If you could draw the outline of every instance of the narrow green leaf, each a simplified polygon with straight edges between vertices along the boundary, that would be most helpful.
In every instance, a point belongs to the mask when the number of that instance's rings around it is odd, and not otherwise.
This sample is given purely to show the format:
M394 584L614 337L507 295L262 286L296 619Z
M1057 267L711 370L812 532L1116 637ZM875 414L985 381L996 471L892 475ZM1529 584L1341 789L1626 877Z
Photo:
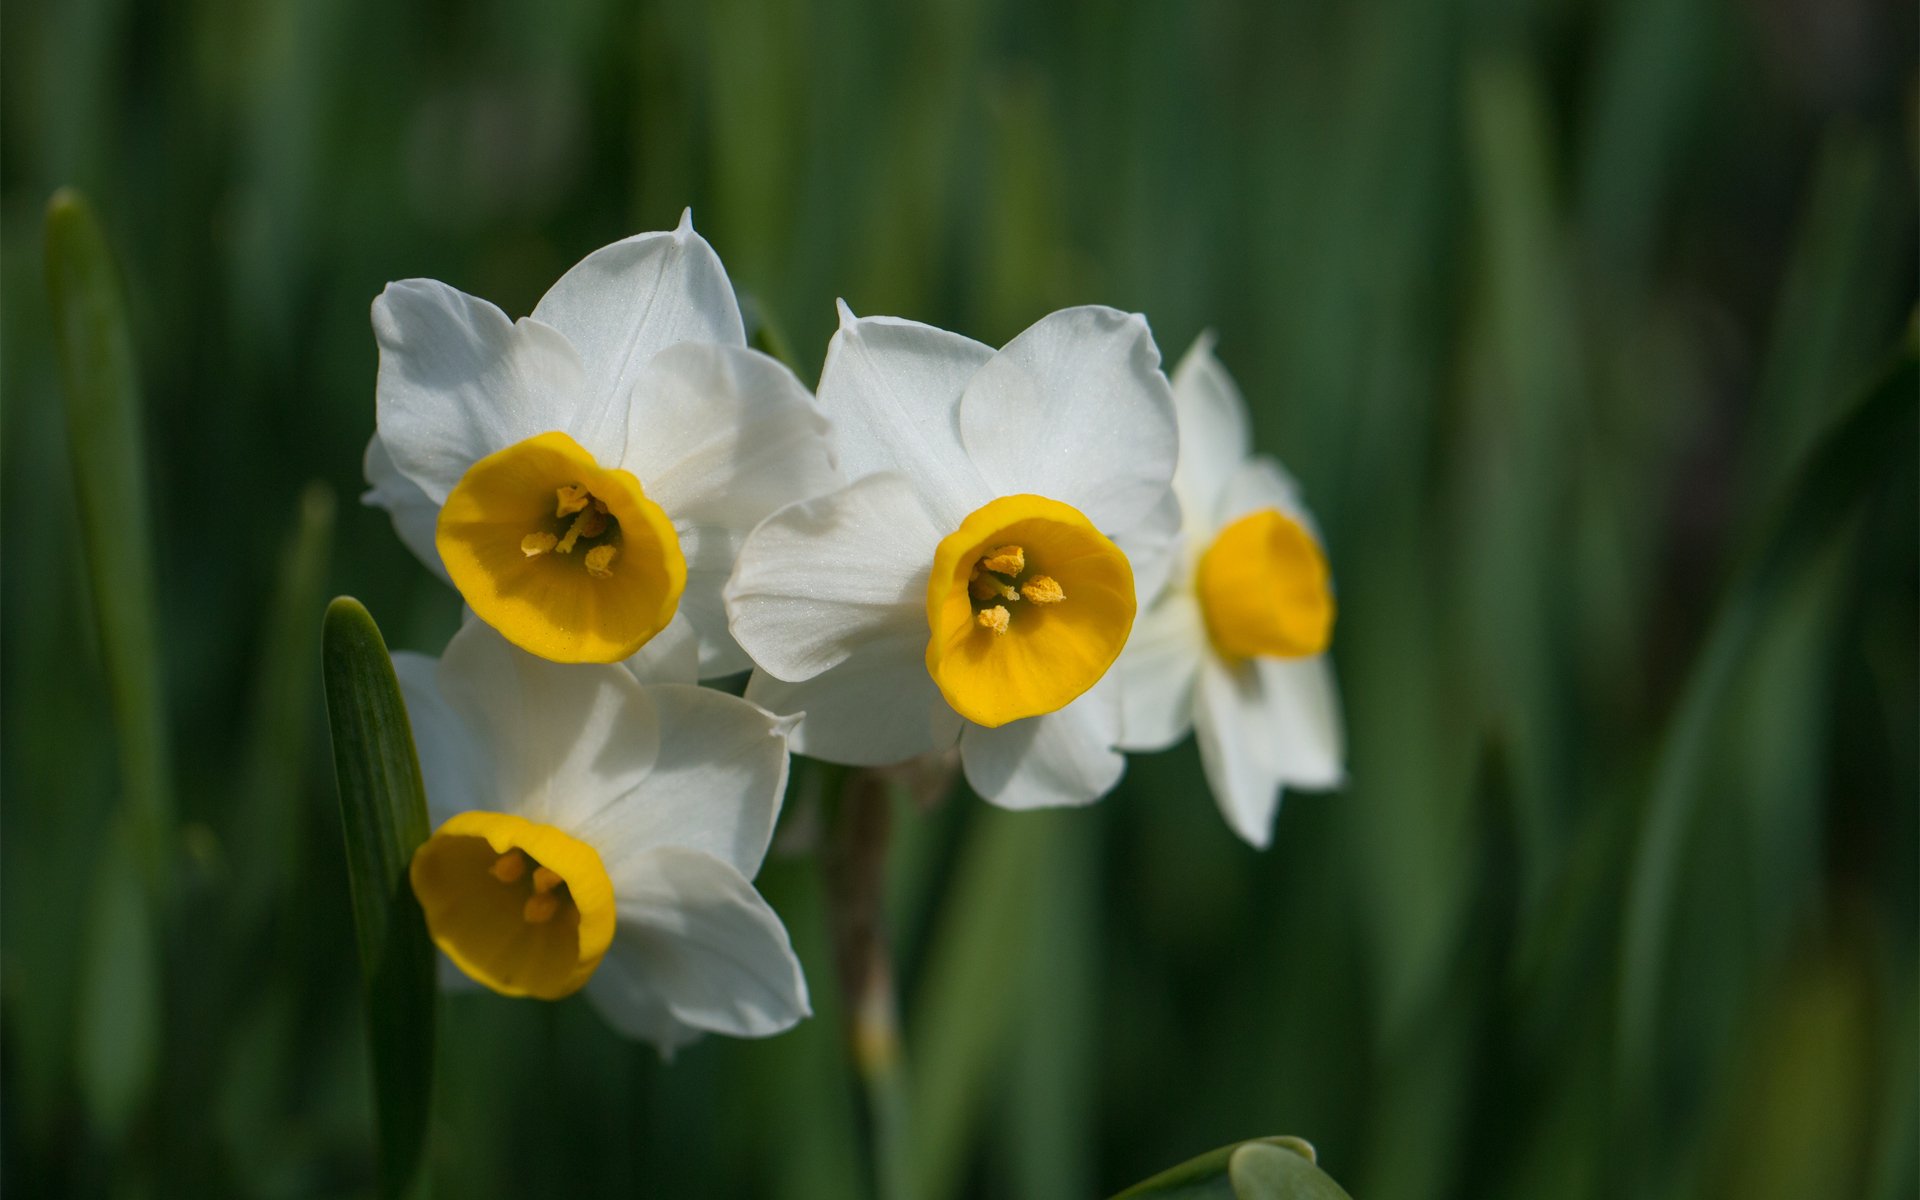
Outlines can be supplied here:
M314 722L314 674L318 665L311 616L323 599L335 517L335 498L325 484L310 482L299 497L289 541L284 544L258 650L243 762L232 820L231 844L244 850L238 855L237 912L263 915L272 910L271 898L280 884L292 876L297 848L292 842L298 822Z
M1235 1149L1229 1161L1229 1174L1236 1200L1351 1200L1347 1193L1310 1159L1293 1150L1269 1143L1252 1142Z
M125 315L119 270L87 200L72 189L61 189L49 202L46 218L47 278L66 399L70 451L85 561L112 704L123 792L134 815L134 853L150 886L158 890L166 857L163 850L171 819L171 765L166 736L156 625L151 539L140 397L133 344Z
M1871 488L1912 451L1916 434L1917 385L1915 333L1911 328L1897 354L1862 401L1822 438L1786 491L1763 539L1724 597L1664 738L1630 870L1621 947L1615 1070L1622 1120L1642 1120L1660 1059L1659 1018L1665 1001L1670 937L1687 839L1698 815L1715 720L1728 703L1731 686L1767 616L1845 522Z
M1315 1153L1310 1143L1293 1136L1273 1136L1229 1144L1203 1154L1160 1173L1118 1194L1113 1200L1249 1200L1253 1197L1294 1196L1310 1198L1347 1196L1315 1166ZM1296 1170L1296 1164L1308 1172L1298 1178L1324 1180L1333 1191L1263 1192L1244 1189L1266 1185L1268 1179L1288 1179L1287 1172ZM1293 1163L1277 1165L1264 1159L1264 1150L1286 1157ZM1259 1148L1262 1152L1243 1165L1237 1165L1245 1152Z
M323 631L323 675L366 998L381 1165L381 1195L414 1196L426 1194L436 990L434 952L407 877L413 851L429 836L424 789L399 686L382 635L364 607L351 597L338 597L328 606Z
M96 861L83 937L76 1054L79 1084L90 1116L109 1143L121 1139L151 1089L158 1061L161 1023L160 964L154 920L142 874L137 837L130 815L123 810L114 820Z

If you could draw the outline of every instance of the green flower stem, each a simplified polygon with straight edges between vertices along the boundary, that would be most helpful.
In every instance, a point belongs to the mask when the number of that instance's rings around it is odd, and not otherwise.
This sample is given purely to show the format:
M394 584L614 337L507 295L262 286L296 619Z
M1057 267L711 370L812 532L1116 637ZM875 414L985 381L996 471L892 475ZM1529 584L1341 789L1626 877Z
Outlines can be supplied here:
M825 869L832 938L849 1056L863 1088L875 1192L883 1200L909 1200L912 1194L907 1091L893 968L885 932L883 904L892 815L887 781L875 771L855 770L845 774Z

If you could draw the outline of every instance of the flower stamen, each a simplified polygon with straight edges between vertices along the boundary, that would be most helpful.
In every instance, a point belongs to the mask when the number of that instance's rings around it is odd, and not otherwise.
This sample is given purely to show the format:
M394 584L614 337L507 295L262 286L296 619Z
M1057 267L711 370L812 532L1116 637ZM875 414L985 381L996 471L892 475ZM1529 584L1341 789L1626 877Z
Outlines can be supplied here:
M1025 553L1023 547L1016 545L1006 545L992 550L980 560L980 565L987 571L1010 576L1017 575L1025 569Z
M1020 594L1031 603L1044 605L1062 602L1065 598L1065 592L1057 581L1047 575L1035 575L1020 587Z
M528 861L522 852L516 849L500 855L490 869L491 875L497 880L505 884L517 883L526 874Z
M1008 609L1000 604L977 612L975 619L979 626L999 635L1005 634L1010 626L1010 614Z

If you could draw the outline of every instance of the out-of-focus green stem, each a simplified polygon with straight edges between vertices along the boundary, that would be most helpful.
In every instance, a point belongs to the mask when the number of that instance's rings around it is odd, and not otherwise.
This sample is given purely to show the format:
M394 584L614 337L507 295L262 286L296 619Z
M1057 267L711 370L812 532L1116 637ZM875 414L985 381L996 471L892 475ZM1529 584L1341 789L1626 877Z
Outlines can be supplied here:
M892 818L887 782L876 772L856 770L845 774L826 862L830 920L849 1056L863 1087L875 1193L883 1200L908 1200L912 1194L907 1088L898 1020L898 1001L884 923L885 865Z

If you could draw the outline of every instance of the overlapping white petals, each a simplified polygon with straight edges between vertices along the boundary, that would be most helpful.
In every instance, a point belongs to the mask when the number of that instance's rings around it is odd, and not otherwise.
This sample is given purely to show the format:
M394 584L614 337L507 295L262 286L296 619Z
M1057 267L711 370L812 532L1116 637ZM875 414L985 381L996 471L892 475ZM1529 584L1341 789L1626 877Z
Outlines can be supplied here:
M411 279L390 284L373 303L372 320L380 357L376 388L377 430L395 466L438 505L474 462L499 449L544 432L562 430L604 461L615 461L625 444L625 422L598 422L586 409L585 375L576 351L562 334L536 319L509 320L496 306L433 280Z
M664 845L632 860L623 871L611 872L617 913L613 943L585 991L613 1025L635 1036L654 1038L665 1050L687 1039L675 1028L753 1038L781 1032L811 1014L806 983L784 926L744 876L727 863L697 850Z
M1129 531L1166 499L1177 436L1171 391L1160 369L1160 356L1144 318L1109 308L1088 306L1057 311L1036 322L980 367L967 384L959 406L959 427L966 451L995 495L1038 494L1072 505L1103 531Z
M1205 660L1206 633L1200 607L1190 589L1176 588L1158 604L1138 615L1128 646L1116 665L1122 698L1122 749L1150 752L1167 749L1185 737L1192 725L1195 682Z
M963 769L970 786L985 800L1012 811L1093 803L1117 785L1125 770L1125 758L1116 748L1121 726L1118 690L1105 680L1059 711L991 728L968 724L959 739Z
M795 752L856 767L888 765L952 746L964 720L948 705L924 667L925 621L918 628L875 635L838 664L802 683L789 683L757 670L749 680L745 697L773 712L796 714L799 719L789 739Z
M361 498L362 504L387 510L396 533L404 544L431 570L445 581L448 575L434 542L439 505L397 467L377 431L369 440L363 459L363 474L370 486Z
M627 665L557 665L518 651L482 622L469 620L438 661L402 652L394 656L436 824L469 809L507 813L553 827L593 848L612 883L617 916L614 942L587 989L615 1026L670 1050L700 1030L759 1036L785 1028L808 1013L804 981L783 927L748 882L764 860L787 779L787 722L733 695L685 684L643 685Z
M925 596L934 548L945 533L922 505L915 482L892 472L859 479L843 490L783 509L752 532L726 591L732 634L763 670L789 682L809 679L843 662L861 646L899 638L916 639L915 664L924 653L927 632ZM890 698L883 693L874 697L875 707Z
M674 231L638 234L593 251L556 281L535 307L533 318L558 330L574 346L585 369L588 404L598 418L624 427L629 398L655 354L682 342L745 346L744 328L732 287L716 252L692 227L690 209Z
M856 318L844 303L840 305L841 326L830 341L819 387L820 403L833 422L834 445L843 473L851 481L873 473L897 472L912 481L936 524L950 532L966 515L993 495L962 447L956 406L969 381L995 354L991 348L962 336L919 323L886 317Z
M1219 497L1228 480L1250 454L1251 436L1245 402L1238 388L1212 351L1215 339L1211 333L1203 333L1181 359L1172 377L1172 390L1180 434L1179 460L1173 484L1189 520L1209 527L1219 514Z

